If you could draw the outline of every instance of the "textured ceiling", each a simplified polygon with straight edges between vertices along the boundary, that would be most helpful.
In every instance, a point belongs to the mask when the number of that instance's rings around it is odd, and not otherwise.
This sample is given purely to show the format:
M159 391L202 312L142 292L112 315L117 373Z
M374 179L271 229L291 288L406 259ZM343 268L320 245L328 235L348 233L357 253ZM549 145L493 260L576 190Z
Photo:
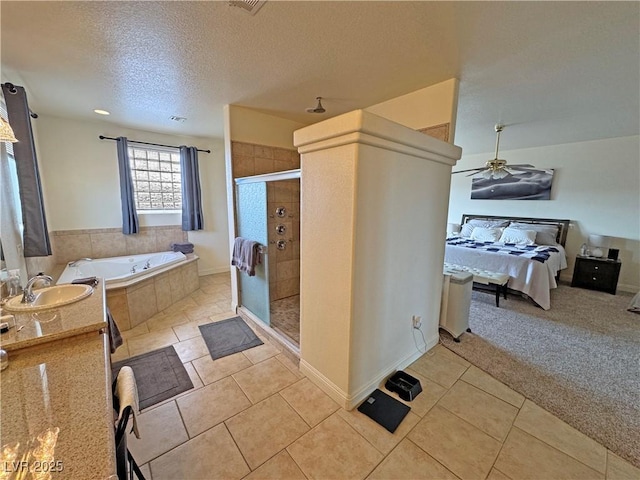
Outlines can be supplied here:
M494 123L507 123L500 147L509 149L638 134L640 127L639 2L267 2L254 17L224 2L154 1L14 2L0 1L2 79L28 87L33 111L65 117L96 119L93 108L105 108L113 114L105 120L124 126L158 132L208 137L223 135L222 106L235 103L305 123L309 123L380 102L453 77L461 79L456 141L468 154L493 150ZM315 96L323 96L326 115L305 114L305 108L315 105ZM169 120L171 114L188 118L183 124Z

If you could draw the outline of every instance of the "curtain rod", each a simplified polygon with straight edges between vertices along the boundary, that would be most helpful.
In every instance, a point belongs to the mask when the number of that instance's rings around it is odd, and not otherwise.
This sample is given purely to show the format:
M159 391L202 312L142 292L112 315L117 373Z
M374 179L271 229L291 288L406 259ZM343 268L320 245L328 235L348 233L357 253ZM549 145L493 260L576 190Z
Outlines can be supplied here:
M4 84L8 89L10 94L16 94L17 92L15 85L9 82L5 82L5 84ZM36 119L38 118L38 114L34 113L29 107L29 113L30 117Z
M171 145L167 145L154 143L144 142L132 140L128 140L128 142L132 143L148 145L164 147L173 148L180 148ZM118 138L108 137L101 135L99 137L100 140L106 139L111 140L118 141ZM200 152L211 153L211 150L196 149Z

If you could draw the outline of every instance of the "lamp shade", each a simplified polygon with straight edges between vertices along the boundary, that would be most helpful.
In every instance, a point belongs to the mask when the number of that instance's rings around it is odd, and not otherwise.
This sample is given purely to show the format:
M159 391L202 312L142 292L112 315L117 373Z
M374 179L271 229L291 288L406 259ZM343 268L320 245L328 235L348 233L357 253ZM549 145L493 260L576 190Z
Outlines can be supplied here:
M603 248L608 248L610 244L611 238L607 236L600 235L594 234L590 234L589 237L588 242L590 246L593 246Z
M7 121L0 117L0 141L7 142L11 142L13 143L18 142L10 125Z
M459 233L461 229L461 225L456 223L448 223L447 226L447 233Z

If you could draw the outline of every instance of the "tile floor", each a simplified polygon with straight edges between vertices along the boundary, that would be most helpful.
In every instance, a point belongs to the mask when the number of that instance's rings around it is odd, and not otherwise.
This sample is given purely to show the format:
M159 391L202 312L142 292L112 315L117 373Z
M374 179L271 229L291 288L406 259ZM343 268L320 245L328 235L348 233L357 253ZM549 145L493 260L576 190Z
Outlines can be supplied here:
M270 325L272 328L288 338L297 346L299 346L300 338L300 325L299 321L300 315L300 295L294 295L270 302Z
M434 348L405 370L420 380L424 391L410 404L411 410L393 435L356 410L346 412L303 375L278 346L257 331L265 345L212 361L196 326L231 316L228 274L201 277L201 288L191 296L125 334L126 342L112 357L117 360L169 345L174 345L194 383L194 389L145 410L138 417L141 440L129 436L129 447L148 479L336 479L585 479L640 479L638 469L440 345Z

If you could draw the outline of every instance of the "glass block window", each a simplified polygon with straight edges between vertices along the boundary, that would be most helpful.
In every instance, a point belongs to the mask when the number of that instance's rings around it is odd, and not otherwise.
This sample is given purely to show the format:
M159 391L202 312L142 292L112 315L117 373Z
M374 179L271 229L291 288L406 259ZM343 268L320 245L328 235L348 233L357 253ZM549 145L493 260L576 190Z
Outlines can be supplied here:
M182 206L180 156L178 150L168 149L150 148L128 147L129 156L137 211L180 210Z

